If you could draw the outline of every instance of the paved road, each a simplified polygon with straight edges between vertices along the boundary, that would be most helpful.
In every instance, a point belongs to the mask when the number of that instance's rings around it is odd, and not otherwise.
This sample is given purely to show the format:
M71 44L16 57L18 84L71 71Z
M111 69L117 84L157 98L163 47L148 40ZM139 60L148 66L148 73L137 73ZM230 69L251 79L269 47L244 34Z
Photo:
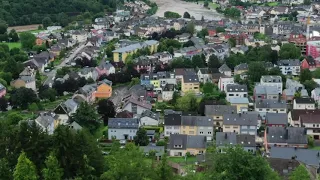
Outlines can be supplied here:
M57 66L54 67L54 69L47 73L44 74L48 77L47 78L43 84L46 85L50 86L50 88L53 84L54 80L56 76L57 70L62 68L62 67L66 66L68 62L72 62L70 61L74 59L74 58L85 46L84 44L80 44L79 46L73 49L74 51L69 57L65 57L61 63Z

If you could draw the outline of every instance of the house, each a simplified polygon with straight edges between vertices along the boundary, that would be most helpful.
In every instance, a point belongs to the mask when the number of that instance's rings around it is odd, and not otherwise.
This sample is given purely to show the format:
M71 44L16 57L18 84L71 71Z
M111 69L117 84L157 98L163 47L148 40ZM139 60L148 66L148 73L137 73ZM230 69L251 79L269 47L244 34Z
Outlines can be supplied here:
M288 59L286 60L279 60L277 63L278 66L280 70L283 75L292 75L296 76L300 74L300 60L298 59Z
M294 96L296 92L294 89L284 89L283 92L282 96L283 100L284 100L289 103L292 103L293 99L294 101L295 96Z
M183 75L196 75L196 73L194 69L192 68L176 68L178 69L174 69L175 77L177 80L178 81L182 81Z
M170 72L162 71L158 72L157 73L157 74L160 84L161 87L163 87L168 84L171 84L176 85L177 83L177 81L175 77L174 73Z
M74 121L68 125L69 128L75 130L75 131L79 131L83 129L82 128L77 122Z
M216 73L220 72L216 69L210 68L199 68L198 71L197 76L198 74L199 81L202 83L211 82L212 80L212 73Z
M205 105L205 115L209 117L212 117L214 124L215 127L222 127L224 116L224 115L228 114L237 113L237 108L236 106L224 105Z
M78 73L78 74L80 77L84 77L86 80L91 79L95 81L98 79L98 74L97 70L93 67L85 67L81 69Z
M111 140L114 138L118 140L133 140L133 139L136 135L137 132L139 128L139 120L135 118L110 118L108 121L108 139Z
M75 113L78 108L79 104L72 99L69 99L64 102L60 103L53 111L57 116L58 114L58 118L57 120L58 124L62 124L64 125L68 124L69 118L70 117Z
M223 76L222 75L219 79L218 84L219 90L224 91L226 91L227 87L226 89L227 85L231 84L235 84L234 79L233 77Z
M175 89L174 87L176 86L173 84L166 84L162 89L162 100L167 101L168 101L172 100Z
M162 64L166 64L170 63L173 58L173 56L168 52L159 52L152 55L152 56L157 58Z
M181 90L184 94L185 93L190 91L197 94L200 93L200 84L199 79L197 75L183 75L182 81L181 84Z
M73 32L71 36L72 38L73 39L77 42L79 43L86 42L88 37L88 33L84 31L77 30Z
M104 75L114 74L115 72L115 68L110 62L106 61L102 61L96 68L97 71L99 76L103 75L106 74Z
M264 86L273 86L277 87L278 91L278 93L280 93L281 95L283 87L282 80L281 76L262 76L260 80L260 84Z
M150 156L151 154L151 152L155 152L155 155L157 159L158 160L162 159L161 158L165 153L165 151L164 146L157 146L149 145L147 146L139 146L140 150L147 156Z
M249 102L248 98L232 97L234 98L229 98L229 101L232 106L236 106L237 107L237 111L235 112L240 113L242 113L244 111L248 111Z
M254 89L253 95L253 99L256 101L258 101L264 99L270 99L275 100L279 99L279 97L278 88L275 86L256 85Z
M311 98L313 98L315 102L319 103L320 99L320 88L315 88L315 89L311 91Z
M293 110L288 113L288 121L291 125L295 127L299 127L301 126L300 117L301 116L306 114L310 115L311 114L320 114L320 110L318 109L313 110L309 110L303 109L305 110Z
M23 71L19 74L19 77L24 76L28 76L35 77L36 73L35 69L33 69L30 67L25 67Z
M36 91L36 82L34 77L28 76L22 76L17 79L11 82L10 85L15 88L19 88L23 87L32 89L32 90Z
M248 64L246 63L242 63L234 67L234 75L240 75L248 71Z
M290 175L295 169L296 168L300 165L300 162L294 159L290 158L291 159L274 158L269 157L267 160L270 166L276 173L280 175L281 179L283 179L288 180ZM275 148L277 148L276 146Z
M318 114L303 114L305 115L300 115L300 119L301 127L305 127L306 129L306 134L313 137L315 140L319 140L320 138L320 115Z
M97 84L90 84L86 85L82 87L73 95L73 99L78 98L82 99L82 100L91 104L92 103L96 100L95 93L97 89Z
M259 113L263 120L266 116L266 113L287 113L287 105L285 101L281 100L263 99L262 100L256 101L255 104L255 111L259 112Z
M54 130L57 125L55 121L57 118L57 116L53 113L46 112L44 113L40 113L40 114L35 120L36 124L45 132L46 132L50 135L52 135L54 131Z
M315 103L314 99L310 98L295 98L293 104L293 109L308 109L313 110L317 107L315 107Z
M204 136L198 135L191 135L175 134L171 134L170 136L169 149L168 147L169 155L172 156L185 156L188 152L192 155L202 154L205 153L206 149L206 140Z
M295 91L300 91L305 88L304 85L303 85L299 82L295 80L291 79L288 78L286 81L286 89L293 89Z
M288 114L284 113L266 113L266 115L265 122L266 126L273 127L286 127L288 124Z
M225 64L224 64L218 69L219 71L219 72L225 75L230 77L231 75L232 77L232 70Z
M320 63L319 62L314 60L312 57L308 56L308 57L304 59L301 63L301 70L306 69L315 70L315 69L320 67Z
M175 40L179 41L181 43L187 43L185 42L189 41L189 39L191 35L188 33L184 33L180 35L176 35Z
M0 98L4 97L6 94L6 87L2 84L0 82Z
M264 144L268 146L269 147L288 147L307 148L308 146L308 142L305 128L297 127L267 127L264 140L265 138Z
M250 152L255 152L256 150L256 146L255 137L254 135L244 134L237 134L233 132L217 132L216 135L216 146L218 149L218 151L223 153L225 148L227 148L231 146L235 146L238 145L244 148L245 151Z
M124 102L122 109L133 113L134 114L141 114L146 110L151 110L152 106L151 104L142 98L138 97L134 95L130 95L130 96L126 98L123 100Z
M95 98L98 99L104 99L108 98L112 96L112 82L107 80L108 79L104 79L103 81L98 82L97 90L94 93Z
M238 134L247 134L256 135L257 131L258 119L258 113L252 113L242 112L244 113L225 114L223 117L223 132L234 132Z
M165 114L164 119L164 136L168 137L172 134L180 134L181 122L181 114L175 113L171 113L169 114Z
M140 122L141 126L158 126L159 124L159 113L155 113L149 110L147 110L143 112L140 117Z
M189 116L183 116L181 117L181 121L180 134L193 135L199 135L206 136L206 140L210 142L213 138L213 121L211 117L199 116L191 116L187 115Z
M119 61L125 62L126 58L128 55L132 55L134 53L138 50L144 48L149 48L150 52L153 53L157 52L157 47L158 49L159 42L154 40L150 40L140 43L131 44L131 45L120 48L117 49L113 51L113 58L114 62L121 62Z
M226 87L226 98L229 102L230 100L230 98L244 98L248 97L248 90L246 85L232 84L228 84Z

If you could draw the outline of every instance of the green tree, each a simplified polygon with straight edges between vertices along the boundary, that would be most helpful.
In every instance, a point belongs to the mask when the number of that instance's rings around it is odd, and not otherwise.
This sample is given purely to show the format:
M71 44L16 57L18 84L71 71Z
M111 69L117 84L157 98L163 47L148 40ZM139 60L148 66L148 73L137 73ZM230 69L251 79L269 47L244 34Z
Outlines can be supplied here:
M197 35L199 38L203 38L203 39L207 36L209 35L208 30L207 28L203 28L200 32L197 33Z
M213 55L210 56L208 62L208 67L211 68L219 68L221 65L219 60L218 57L213 54Z
M32 48L35 44L36 38L32 33L26 32L24 32L20 34L20 39L22 47L23 48L28 49L32 49Z
M191 21L187 23L186 27L186 31L192 35L195 33L195 25L193 21Z
M312 74L310 70L308 69L303 69L300 74L300 82L303 83L307 80L312 80Z
M14 29L10 30L10 31L9 35L8 35L10 39L9 38L10 42L15 42L19 41L19 37L17 31L16 33L15 29Z
M71 120L76 122L83 127L85 127L91 131L89 132L94 132L99 126L100 124L98 115L94 106L90 105L86 102L84 102L80 104L80 105L76 112L77 113L74 113Z
M42 20L42 24L45 29L52 24L52 21L50 17L46 17Z
M192 57L192 63L194 68L201 68L205 67L204 61L202 59L200 55L196 55Z
M301 50L295 46L295 45L291 43L286 43L288 44L283 44L280 49L279 53L279 57L282 59L295 59L300 58L301 54Z
M11 112L7 117L7 122L8 120L9 124L12 124L17 125L22 119L23 121L23 118L19 113L15 112Z
M0 179L9 180L13 179L12 177L12 173L7 160L8 159L2 158L0 160Z
M139 128L139 130L137 132L135 138L134 136L134 141L136 145L143 146L147 146L149 143L149 138L148 138L146 130L143 128Z
M156 173L156 180L172 180L174 179L174 175L172 169L173 168L169 166L167 160L167 156L165 153L162 157L160 164L158 165L155 171Z
M37 95L35 93L32 89L21 87L21 88L13 90L11 94L10 99L11 105L15 106L13 107L18 107L22 109L26 109L29 105L30 104L31 104L38 101Z
M263 62L253 62L249 64L248 72L247 73L249 77L247 78L253 82L259 82L261 77L261 76L266 75L269 73L267 72Z
M231 47L235 47L236 46L236 42L235 38L230 38L229 37L228 42Z
M320 78L320 69L316 69L316 70L312 72L312 74L313 78L318 78L316 79Z
M22 152L19 157L18 160L18 162L14 170L14 175L13 173L14 179L15 180L37 180L38 178L37 171L35 165L29 160L24 152Z
M311 91L320 86L314 81L312 80L307 80L302 84L304 85L306 90L307 90L308 94L311 94Z
M55 153L50 153L50 154L47 158L45 162L45 167L42 171L42 173L44 180L61 180L63 175L63 169L61 169L59 163L54 154Z
M290 180L310 180L310 176L308 171L307 170L304 166L305 165L300 164L297 168L295 168L293 172L290 174L289 179Z
M217 27L216 30L217 33L225 32L225 28L223 27Z
M205 0L204 5L204 7L208 7L209 4L207 0Z
M310 147L310 148L314 147L314 138L312 136L308 135L308 147Z
M194 111L192 112L197 111L197 108L194 109L195 106L197 106L197 103L196 98L194 94L195 93L190 92L188 93L187 93L183 96L178 99L177 101L176 108L182 111L188 112L192 111ZM195 102L195 104L191 106L191 102L192 103Z
M4 34L8 32L7 31L8 25L6 23L2 22L0 22L0 34Z
M115 117L116 113L114 105L112 101L107 99L103 99L98 102L98 106L97 108L98 114L102 115L104 120L104 124L107 125L108 123L108 119L111 118Z
M189 18L191 17L190 14L188 12L184 12L183 18L191 19Z
M303 3L305 5L311 5L311 0L304 0Z

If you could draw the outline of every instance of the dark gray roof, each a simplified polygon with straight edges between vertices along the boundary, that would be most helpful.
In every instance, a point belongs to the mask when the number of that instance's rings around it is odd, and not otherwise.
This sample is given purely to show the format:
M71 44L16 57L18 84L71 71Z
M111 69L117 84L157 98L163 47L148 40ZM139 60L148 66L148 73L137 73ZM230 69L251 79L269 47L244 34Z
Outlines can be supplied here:
M240 113L238 114L224 114L223 117L223 124L226 125L243 125L252 126L256 126L258 122L258 113L249 113L251 114L245 113Z
M199 79L197 75L183 75L183 82L186 83L198 83L199 81Z
M171 134L170 137L170 141L169 145L170 149L181 149L184 150L187 148L187 135L179 134ZM175 145L176 146L180 146L180 148L176 148L178 147L175 148Z
M315 100L311 98L295 98L295 102L298 104L315 104Z
M260 100L255 103L256 108L287 108L286 102L282 100L281 101L277 100L267 99L262 99L264 100Z
M53 113L41 113L37 119L35 121L42 126L46 128L51 124L53 124L53 123L55 119L54 115L55 117L55 114Z
M170 137L170 141L169 145L170 149L183 149L181 150L188 148L206 148L206 137L201 135L193 135L175 134L171 134ZM180 148L175 147L175 145L182 145L182 147Z
M256 147L255 136L256 135L243 134L239 134L236 136L237 144L238 144L245 147Z
M138 129L139 127L139 120L135 118L110 118L108 122L108 126L109 128L122 129Z
M182 120L181 114L168 114L164 116L164 124L168 126L180 126L181 124L181 118Z
M236 133L228 132L217 132L216 135L216 145L218 146L235 145L236 145L237 142Z
M279 60L277 63L278 66L300 66L300 62L299 59L288 59L286 60Z
M257 94L265 94L272 95L276 95L280 94L278 92L278 90L276 86L270 86L256 85L254 89L256 95Z
M205 105L205 115L208 116L221 116L225 114L235 113L237 112L237 108L236 106L224 105Z
M154 146L150 145L148 146L140 146L140 149L145 153L149 153L151 151L156 151L156 154L159 154L160 156L164 154L164 146Z
M307 136L305 133L305 128L299 127L268 127L267 132L267 139L268 143L279 143L298 144L307 144Z
M182 116L181 119L181 125L188 126L208 126L213 127L213 122L212 118L203 116Z
M248 64L246 63L242 63L234 67L234 70L237 71L241 71L248 70Z
M248 92L247 86L245 85L231 84L229 84L225 87L227 88L226 91L229 92Z
M225 64L223 64L219 69L220 73L221 72L231 71L231 69Z
M156 120L159 120L159 113L155 113L149 110L145 110L141 115L141 119L143 117L149 117Z
M266 122L267 124L271 124L275 125L276 124L282 124L287 125L288 123L288 114L286 113L266 113Z
M271 82L277 83L282 82L282 77L280 76L271 76L267 75L269 76L262 76L261 78L262 82L272 83Z
M302 149L298 149L287 147L271 147L270 152L270 157L275 158L288 159L292 159L294 156L296 160L297 160L308 165L312 165L319 166L320 157L318 155L319 151L318 150Z

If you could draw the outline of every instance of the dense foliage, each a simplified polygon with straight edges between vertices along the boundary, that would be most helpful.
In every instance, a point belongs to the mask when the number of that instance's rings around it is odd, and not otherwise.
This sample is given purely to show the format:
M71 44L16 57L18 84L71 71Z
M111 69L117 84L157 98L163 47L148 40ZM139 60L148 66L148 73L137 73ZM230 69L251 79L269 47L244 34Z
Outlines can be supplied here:
M167 18L181 18L181 15L177 14L179 13L168 11L167 10L164 14L164 17Z

